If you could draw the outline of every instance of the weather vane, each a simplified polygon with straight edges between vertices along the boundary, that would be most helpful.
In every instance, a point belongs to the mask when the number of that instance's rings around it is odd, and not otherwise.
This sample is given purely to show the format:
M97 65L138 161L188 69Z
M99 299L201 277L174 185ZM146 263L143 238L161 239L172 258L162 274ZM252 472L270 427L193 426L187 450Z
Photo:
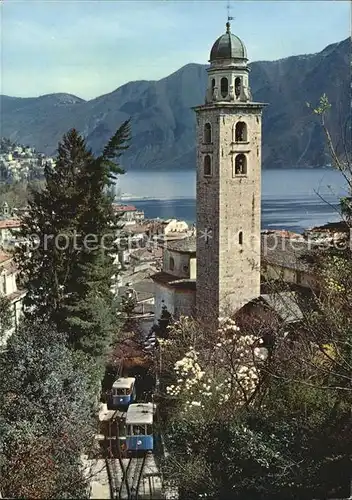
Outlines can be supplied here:
M234 17L230 16L230 0L228 0L227 5L227 19L228 21L233 20L234 20Z

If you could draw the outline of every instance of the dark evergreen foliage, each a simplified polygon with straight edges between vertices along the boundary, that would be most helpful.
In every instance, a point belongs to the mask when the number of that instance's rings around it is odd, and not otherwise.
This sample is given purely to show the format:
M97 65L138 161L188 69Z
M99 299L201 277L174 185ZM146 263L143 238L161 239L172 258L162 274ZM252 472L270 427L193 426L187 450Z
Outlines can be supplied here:
M123 172L114 159L119 157L128 146L130 134L130 123L125 121L110 140L101 156L95 157L87 148L85 142L76 130L72 129L64 137L58 148L58 155L55 167L47 166L45 171L46 187L42 192L34 192L28 214L23 216L21 235L30 243L17 250L15 257L20 269L20 275L28 291L25 301L26 317L45 318L53 322L61 332L67 333L70 345L94 356L102 356L105 351L116 323L114 296L111 289L116 271L111 254L114 249L113 243L116 220L111 207L112 198L106 192L118 174Z
M152 327L152 331L155 333L157 338L168 338L168 331L167 329L170 324L172 320L172 316L167 309L167 308L164 303L162 307L160 319L159 319L157 324Z
M96 389L94 380L94 367L82 356L68 348L65 337L44 320L31 323L25 321L17 332L9 339L6 352L0 356L0 420L1 448L0 452L1 482L2 496L14 498L86 498L86 482L83 476L80 458L82 453L91 447L93 432L93 405Z
M12 325L12 314L9 300L5 297L0 295L0 343L2 338L11 327Z

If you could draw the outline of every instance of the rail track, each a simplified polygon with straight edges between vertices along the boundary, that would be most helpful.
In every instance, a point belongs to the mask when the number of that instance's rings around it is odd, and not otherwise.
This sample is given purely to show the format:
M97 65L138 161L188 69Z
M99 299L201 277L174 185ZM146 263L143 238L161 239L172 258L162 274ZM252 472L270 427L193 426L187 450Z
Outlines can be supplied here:
M122 459L106 459L106 464L110 488L110 498L116 500L136 500L140 497L139 493L140 487L143 477L143 472L146 460L146 456L138 458L134 457L129 459L126 467Z
M141 458L132 458L131 461L134 460L134 466L133 471L130 476L130 500L137 500L139 496L139 490L143 475L144 465L145 467L146 455Z

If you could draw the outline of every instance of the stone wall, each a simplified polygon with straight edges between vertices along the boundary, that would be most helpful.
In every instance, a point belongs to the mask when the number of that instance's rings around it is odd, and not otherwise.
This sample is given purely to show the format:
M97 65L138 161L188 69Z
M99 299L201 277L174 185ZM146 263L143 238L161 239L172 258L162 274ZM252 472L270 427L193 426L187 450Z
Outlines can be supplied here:
M174 251L169 250L165 247L163 254L163 271L172 275L180 279L186 278L190 278L191 267L190 259L190 255L186 253L182 253ZM172 258L174 267L170 266L171 262Z
M298 270L277 265L265 263L262 267L262 273L265 279L272 280L277 280L282 281L286 283L299 285L307 288L315 290L317 287L317 283L316 279L313 274L303 270Z
M174 315L177 319L180 315L187 316L193 316L195 313L196 294L195 290L179 290L175 289L175 304Z
M196 292L193 290L174 288L168 286L155 283L155 312L154 323L157 323L161 316L163 306L165 306L170 314L175 318L177 318L181 315L190 316L194 315L195 311Z

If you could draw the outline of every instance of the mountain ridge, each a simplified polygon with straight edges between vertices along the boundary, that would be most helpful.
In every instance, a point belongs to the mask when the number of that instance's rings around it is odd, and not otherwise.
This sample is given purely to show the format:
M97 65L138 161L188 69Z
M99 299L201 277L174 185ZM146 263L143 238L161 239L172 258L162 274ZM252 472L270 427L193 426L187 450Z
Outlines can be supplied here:
M169 75L157 80L138 80L126 83L109 93L87 100L68 93L54 93L32 98L20 98L0 95L2 118L1 135L15 141L32 145L39 151L53 155L63 134L73 127L78 129L94 152L98 152L120 124L131 116L133 138L130 149L123 157L123 166L129 170L147 168L157 170L186 169L195 167L195 117L191 107L203 103L207 79L206 70L209 64L188 63ZM254 100L269 103L263 114L263 168L280 168L296 166L321 166L328 163L324 143L324 138L319 124L306 107L306 102L316 104L323 93L327 94L333 106L329 119L333 137L338 137L338 121L347 119L349 88L349 64L350 38L326 47L319 53L293 56L273 61L256 61L249 64L252 91Z

